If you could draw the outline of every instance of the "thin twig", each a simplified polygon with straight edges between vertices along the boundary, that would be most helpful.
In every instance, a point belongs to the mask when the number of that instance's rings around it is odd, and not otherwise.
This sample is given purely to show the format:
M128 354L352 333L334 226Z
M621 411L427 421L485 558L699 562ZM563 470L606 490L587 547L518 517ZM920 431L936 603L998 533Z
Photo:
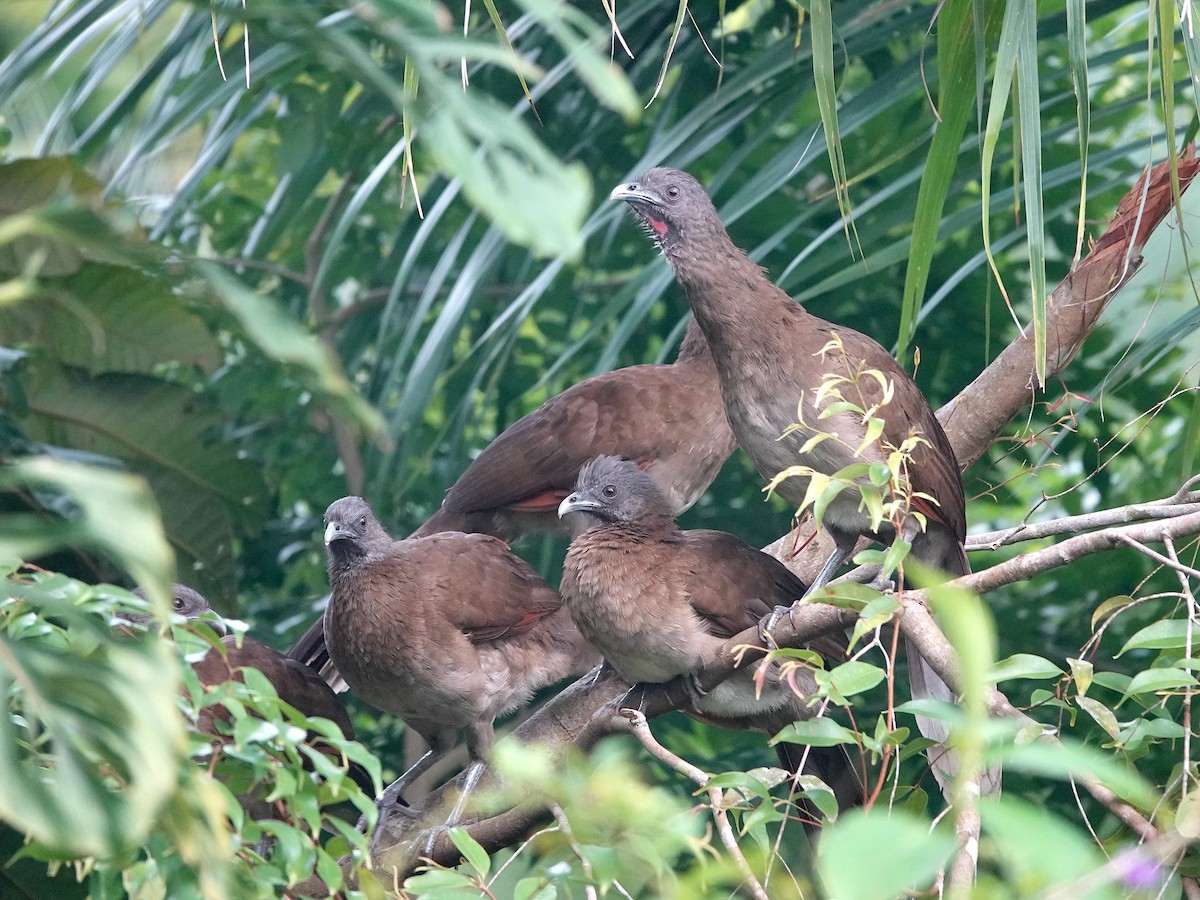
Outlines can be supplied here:
M619 713L628 720L631 731L651 756L705 789L712 778L709 774L663 747L653 736L646 717L640 710L622 709ZM716 829L722 843L733 859L752 895L759 900L769 900L767 893L755 875L739 846L724 805L723 791L718 787L707 789Z
M1186 576L1184 582L1186 586L1186 578L1200 578L1200 571L1184 565L1178 561L1158 553L1128 535L1117 535L1121 540L1129 546L1150 557L1163 565L1175 570L1182 576ZM1169 546L1169 537L1166 542Z

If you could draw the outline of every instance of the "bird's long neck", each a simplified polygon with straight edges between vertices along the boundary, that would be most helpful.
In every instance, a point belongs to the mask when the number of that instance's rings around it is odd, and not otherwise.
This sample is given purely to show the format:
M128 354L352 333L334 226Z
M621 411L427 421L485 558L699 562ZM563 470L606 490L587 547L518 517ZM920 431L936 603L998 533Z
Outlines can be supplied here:
M689 321L675 361L684 364L700 361L711 361L711 352L703 331L693 314Z
M677 279L687 294L694 316L714 356L720 358L739 349L754 349L771 330L762 327L785 315L804 315L803 309L769 280L763 269L748 258L722 229L704 233L702 240L694 240L669 257Z

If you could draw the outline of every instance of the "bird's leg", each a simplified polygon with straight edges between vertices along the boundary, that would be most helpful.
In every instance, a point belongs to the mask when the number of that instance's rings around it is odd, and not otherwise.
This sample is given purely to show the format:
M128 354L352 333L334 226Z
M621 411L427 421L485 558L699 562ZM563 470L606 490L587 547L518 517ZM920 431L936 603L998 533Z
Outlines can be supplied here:
M829 531L835 542L834 550L801 598L803 600L828 583L836 572L852 553L858 536L853 533ZM769 650L779 649L773 637L773 631L783 616L789 614L793 607L777 606L759 625L760 638Z
M410 812L402 797L403 791L443 756L446 752L430 749L423 755L406 771L386 788L377 801L379 816L369 849L374 853L378 842L385 831L385 826L391 815L398 812L408 816ZM358 829L364 832L366 825L365 817L359 820Z
M622 709L635 709L640 712L643 710L647 688L646 684L638 683L629 687L627 691L613 701L613 704L618 711ZM629 702L631 697L635 691L639 691L639 697L636 708Z
M444 825L431 831L430 835L425 845L424 852L427 857L431 854L439 832L455 827L460 820L468 799L470 795L477 785L486 765L482 760L474 760L465 771L463 785L459 796L451 812Z

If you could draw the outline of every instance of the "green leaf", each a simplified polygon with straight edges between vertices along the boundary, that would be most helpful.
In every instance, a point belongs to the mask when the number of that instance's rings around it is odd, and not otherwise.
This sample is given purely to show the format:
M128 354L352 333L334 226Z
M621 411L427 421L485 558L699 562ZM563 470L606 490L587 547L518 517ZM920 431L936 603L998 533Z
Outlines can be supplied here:
M213 298L235 316L249 338L270 358L294 367L312 390L350 423L359 425L372 437L383 432L382 418L356 393L334 356L297 322L269 300L254 293L212 263L196 262L194 268L211 289Z
M1118 658L1129 650L1138 649L1184 649L1189 643L1193 646L1200 646L1200 627L1190 628L1187 619L1168 619L1155 622L1141 629L1132 636L1115 656Z
M196 365L211 373L223 359L219 345L203 322L183 306L177 297L160 281L134 268L86 262L70 276L44 280L37 296L10 309L0 309L0 324L9 342L32 344L66 364L97 374L107 372L152 373L157 366L168 364Z
M1127 595L1118 595L1107 599L1099 605L1093 613L1091 620L1091 628L1094 631L1098 623L1112 614L1134 603L1134 599Z
M855 734L829 718L820 717L809 720L795 722L787 726L769 741L772 745L778 742L795 743L821 747L857 743Z
M1075 698L1075 703L1082 709L1114 740L1119 740L1120 727L1115 715L1110 709L1100 702L1088 697L1079 696Z
M838 666L826 675L818 674L818 680L827 682L841 697L848 697L870 690L885 679L886 673L880 667L860 661L849 661Z
M980 812L984 834L993 841L1000 860L1008 875L1007 883L1020 884L1022 892L1040 895L1056 885L1063 885L1096 870L1106 859L1083 829L1067 822L1047 810L1043 804L1006 796L998 798L985 798L980 801ZM1116 896L1102 890L1095 896Z
M1141 671L1135 675L1122 696L1121 702L1132 696L1141 694L1154 693L1161 691L1177 691L1184 688L1195 687L1198 683L1195 677L1185 670L1171 667L1165 667Z
M1060 678L1064 673L1060 668L1042 657L1031 654L1018 653L997 662L988 671L986 677L991 681L997 683L1017 678L1043 680Z
M836 825L823 829L817 855L817 868L829 897L854 898L858 900L887 900L901 894L930 887L938 872L950 858L956 846L953 836L941 830L931 830L930 823L904 812L877 808L868 813L858 809L846 813ZM865 848L870 848L870 865L863 865Z
M486 878L490 869L490 857L480 844L472 838L466 830L460 827L450 828L449 836L457 848L463 855L468 864L472 866L481 878Z
M66 623L67 647L29 631L22 637L0 631L0 693L9 698L7 711L0 718L0 776L6 788L0 794L0 816L62 856L111 856L126 852L147 838L163 804L176 787L177 760L185 748L182 718L178 715L179 665L169 644L152 632L133 640L119 640L99 617L82 613L71 600L87 587L61 578L54 584L21 586L20 597L40 614Z
M1141 810L1151 810L1159 799L1155 790L1142 776L1106 754L1095 749L1078 743L1065 736L1056 744L1041 741L1005 747L1003 756L1005 768L1058 779L1076 778L1085 774L1095 777L1123 798Z

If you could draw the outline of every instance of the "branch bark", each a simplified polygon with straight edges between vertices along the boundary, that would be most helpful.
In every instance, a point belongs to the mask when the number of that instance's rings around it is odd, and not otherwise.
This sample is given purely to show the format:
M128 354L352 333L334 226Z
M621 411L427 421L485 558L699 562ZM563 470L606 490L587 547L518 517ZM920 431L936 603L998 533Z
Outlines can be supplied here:
M1060 373L1083 344L1114 295L1138 269L1145 241L1173 207L1169 168L1164 163L1143 175L1121 202L1107 230L1049 298L1047 317L1047 375ZM1028 328L938 414L963 468L979 459L1006 423L1036 397L1033 330ZM571 743L585 751L603 737L626 726L615 712L628 687L611 675L588 676L565 690L524 722L513 735L522 742L554 747ZM1200 533L1200 512L1189 508L1166 519L1143 522L1079 536L959 579L954 583L981 592L1027 578L1100 550L1125 546L1125 536L1145 543ZM954 651L924 605L921 592L905 592L901 625L936 671L953 686L959 677ZM773 635L780 646L797 646L854 621L852 612L817 603L804 603L779 623ZM490 851L511 845L548 817L546 810L520 807L467 826L472 836ZM811 540L812 526L781 538L766 549L787 562L801 577L810 579L830 552L822 534ZM383 837L382 844L389 847L375 863L381 874L410 871L415 858L406 851L417 826L399 819L403 831ZM1098 782L1083 782L1095 799L1145 839L1158 834L1147 819ZM698 677L702 687L712 687L733 672L736 649L759 640L753 628L729 641ZM648 689L639 708L648 718L687 705L687 695L680 685L670 684ZM991 715L1034 721L1015 709L1000 692L992 689L986 698ZM441 836L430 855L435 862L452 866L460 856L447 837ZM1191 147L1179 161L1180 184L1185 190L1200 166ZM427 821L435 821L437 798L445 793L445 788L429 798ZM1151 515L1167 515L1156 508Z

